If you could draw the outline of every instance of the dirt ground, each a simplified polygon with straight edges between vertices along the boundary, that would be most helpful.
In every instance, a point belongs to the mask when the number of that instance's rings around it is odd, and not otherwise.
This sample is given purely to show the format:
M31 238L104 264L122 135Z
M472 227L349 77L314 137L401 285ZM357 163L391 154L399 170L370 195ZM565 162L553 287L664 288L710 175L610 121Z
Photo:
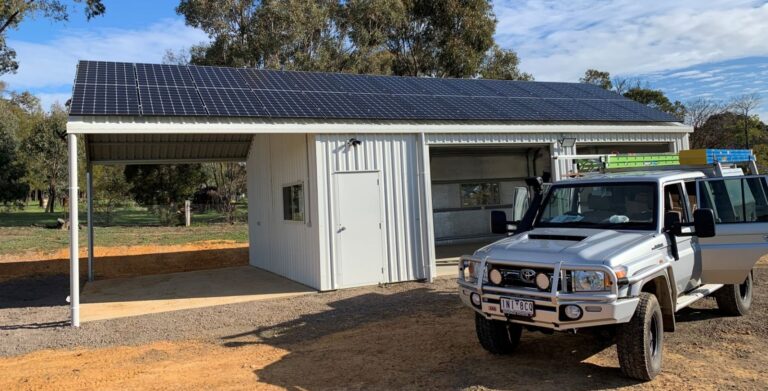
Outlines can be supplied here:
M248 244L229 240L210 240L177 245L146 245L103 247L94 247L94 269L96 278L102 279L178 272L246 265L248 264ZM54 252L43 252L35 251L10 254L0 254L0 282L23 277L53 275L69 273L69 249L62 249ZM80 248L80 270L83 277L87 272L87 248Z
M705 300L677 315L678 331L665 334L664 372L652 382L640 383L621 377L613 345L603 336L582 333L546 335L526 331L518 353L500 358L483 352L475 339L472 312L458 304L453 280L443 279L431 284L406 284L332 292L265 303L247 303L85 324L79 331L64 327L38 328L25 323L35 310L0 310L0 333L3 345L16 344L15 349L0 346L0 389L295 389L506 389L583 390L621 388L656 389L768 389L768 292L768 269L761 268L756 271L756 288L752 313L744 318L720 317L712 300ZM40 307L61 316L66 316L65 308Z

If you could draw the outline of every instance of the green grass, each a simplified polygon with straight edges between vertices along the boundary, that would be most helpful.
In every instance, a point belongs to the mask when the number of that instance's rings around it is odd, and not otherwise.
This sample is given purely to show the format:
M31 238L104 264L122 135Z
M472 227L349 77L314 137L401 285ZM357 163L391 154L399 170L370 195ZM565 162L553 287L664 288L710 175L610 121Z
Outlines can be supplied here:
M95 215L94 242L95 246L171 245L175 245L210 240L230 240L245 244L248 240L248 230L246 222L247 212L245 205L239 205L237 215L239 222L230 225L226 221L226 215L213 211L192 214L192 227L172 226L162 226L158 217L145 208L135 207L122 208L114 212L112 221L108 227L104 225L99 215ZM56 225L56 218L65 218L66 214L62 211L54 213L46 213L36 205L17 211L0 213L0 255L29 252L52 252L69 247L69 232L65 230L45 228ZM80 229L80 247L86 246L86 229ZM80 224L84 228L86 221L85 207L81 205Z
M0 227L44 227L56 224L57 218L65 218L66 214L61 207L54 213L47 213L36 205L31 205L22 210L16 210L0 213ZM95 226L158 226L162 225L159 217L143 207L126 207L115 210L112 214L112 219L109 225L105 223L104 214L96 211L95 216ZM224 214L210 210L203 213L192 212L192 225L203 225L226 222L227 218ZM236 216L238 221L245 221L247 217L247 205L237 205ZM87 216L85 205L80 205L78 214L81 224L85 224Z

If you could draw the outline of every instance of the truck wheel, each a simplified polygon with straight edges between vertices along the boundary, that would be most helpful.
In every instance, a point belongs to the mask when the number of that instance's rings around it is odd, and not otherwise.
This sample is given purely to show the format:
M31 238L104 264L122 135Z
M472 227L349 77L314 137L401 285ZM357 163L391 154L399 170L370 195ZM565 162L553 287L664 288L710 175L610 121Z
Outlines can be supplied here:
M484 349L493 354L511 354L517 347L521 338L522 329L521 325L495 320L486 319L482 315L475 313L475 323L477 336L480 343Z
M661 308L656 297L649 293L640 293L640 300L633 316L629 322L618 326L617 334L617 351L621 370L625 376L644 381L650 380L660 373L662 365L663 343L663 320Z
M712 294L717 302L719 310L723 313L730 316L742 316L747 314L750 309L752 300L753 275L751 272L742 284L736 284L726 285Z

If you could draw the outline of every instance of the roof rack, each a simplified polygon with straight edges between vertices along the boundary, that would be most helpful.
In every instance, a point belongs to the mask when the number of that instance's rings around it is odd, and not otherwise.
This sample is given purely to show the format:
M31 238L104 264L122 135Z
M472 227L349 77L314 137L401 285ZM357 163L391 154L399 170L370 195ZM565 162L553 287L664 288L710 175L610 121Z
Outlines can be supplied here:
M739 149L700 149L696 150L685 150L678 153L599 154L583 155L557 155L552 159L561 160L567 160L572 162L572 168L566 177L579 177L591 174L613 172L659 170L697 170L704 171L709 175L720 177L726 176L743 175L743 170L740 166L745 166L753 176L758 174L755 156L751 150Z

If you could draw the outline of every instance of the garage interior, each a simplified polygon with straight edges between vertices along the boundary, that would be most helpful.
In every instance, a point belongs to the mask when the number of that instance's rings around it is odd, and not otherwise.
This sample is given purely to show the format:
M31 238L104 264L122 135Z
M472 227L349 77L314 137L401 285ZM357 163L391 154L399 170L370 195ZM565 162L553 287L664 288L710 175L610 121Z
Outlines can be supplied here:
M472 253L479 248L503 237L490 232L490 215L493 210L505 211L509 220L514 221L521 219L528 205L528 190L524 182L527 177L534 176L551 177L550 145L545 144L526 144L522 145L480 146L430 146L431 186L436 260L441 264L457 262L461 255Z

